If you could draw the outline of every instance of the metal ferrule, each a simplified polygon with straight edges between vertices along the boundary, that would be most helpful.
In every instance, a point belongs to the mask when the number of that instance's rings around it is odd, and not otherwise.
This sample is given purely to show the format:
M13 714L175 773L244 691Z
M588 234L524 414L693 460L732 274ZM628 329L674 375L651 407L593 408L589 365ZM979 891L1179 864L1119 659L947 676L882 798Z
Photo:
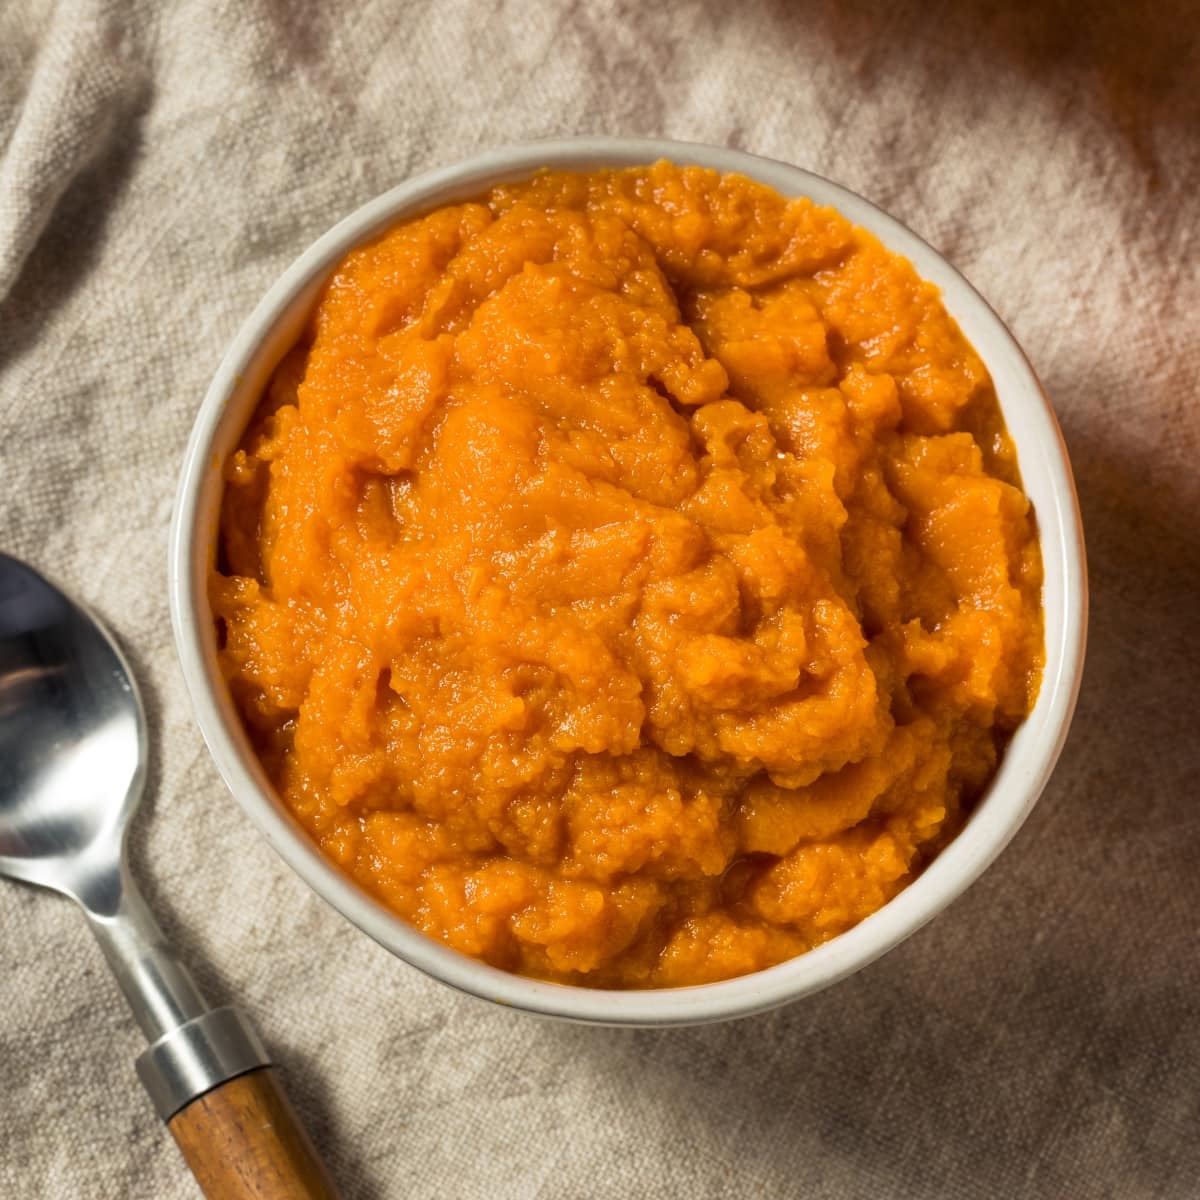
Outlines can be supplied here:
M270 1064L268 1055L246 1017L235 1007L223 1007L208 1011L171 1030L154 1042L136 1061L137 1072L160 1117L167 1121L195 1099L231 1078Z

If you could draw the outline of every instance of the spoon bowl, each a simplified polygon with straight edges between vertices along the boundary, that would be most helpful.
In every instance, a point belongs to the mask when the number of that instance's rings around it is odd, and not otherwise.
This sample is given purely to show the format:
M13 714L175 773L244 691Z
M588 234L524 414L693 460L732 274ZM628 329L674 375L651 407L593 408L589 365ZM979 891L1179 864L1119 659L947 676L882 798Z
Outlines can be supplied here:
M0 554L0 874L57 890L89 906L102 907L105 894L112 900L113 876L119 869L124 830L141 797L146 767L147 734L144 713L131 670L115 643L99 623L23 563Z

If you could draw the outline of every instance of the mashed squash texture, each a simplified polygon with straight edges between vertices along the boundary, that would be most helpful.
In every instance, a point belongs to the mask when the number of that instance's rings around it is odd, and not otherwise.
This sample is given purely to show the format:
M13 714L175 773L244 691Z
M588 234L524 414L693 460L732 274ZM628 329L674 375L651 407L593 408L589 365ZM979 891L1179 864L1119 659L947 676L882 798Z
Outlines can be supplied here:
M623 988L704 984L770 966L833 938L888 902L959 830L1037 694L1043 654L1040 546L990 379L928 282L836 212L736 177L663 163L641 169L541 176L401 224L348 256L325 288L302 340L281 362L227 470L219 550L210 588L223 674L278 793L327 857L426 935L508 970L574 984Z

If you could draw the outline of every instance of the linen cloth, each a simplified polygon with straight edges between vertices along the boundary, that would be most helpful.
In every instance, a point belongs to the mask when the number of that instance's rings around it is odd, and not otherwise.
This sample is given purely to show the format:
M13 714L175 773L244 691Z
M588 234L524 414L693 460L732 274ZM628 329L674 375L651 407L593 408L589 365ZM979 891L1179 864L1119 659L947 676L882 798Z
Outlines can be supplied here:
M1196 5L922 0L794 5L779 3L286 3L281 0L4 0L0 23L0 548L24 557L104 614L130 654L147 697L155 744L148 800L132 831L132 865L171 938L214 1000L244 1004L283 1064L289 1089L348 1197L1149 1197L1196 1197L1200 1188L1200 755L1196 700L1200 676L1200 340L1200 11ZM540 1021L457 995L389 956L325 905L272 854L219 782L191 718L170 637L165 591L165 539L180 459L195 410L228 338L284 266L341 215L413 173L503 142L579 132L657 135L728 144L795 162L860 190L930 239L984 292L1025 345L1060 414L1082 497L1093 592L1089 663L1074 729L1052 784L1014 844L972 890L926 930L850 981L775 1013L726 1025L668 1031L604 1030ZM0 1196L182 1199L199 1193L133 1076L141 1040L78 913L56 896L0 882Z

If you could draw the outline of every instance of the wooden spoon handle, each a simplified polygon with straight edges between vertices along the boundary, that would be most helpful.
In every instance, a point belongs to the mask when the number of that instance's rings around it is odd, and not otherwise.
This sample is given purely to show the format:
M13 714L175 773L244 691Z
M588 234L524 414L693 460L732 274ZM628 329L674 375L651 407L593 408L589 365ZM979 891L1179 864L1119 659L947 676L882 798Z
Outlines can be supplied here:
M338 1192L282 1089L273 1067L262 1067L237 1076L198 1097L168 1120L168 1126L207 1200L338 1200Z

